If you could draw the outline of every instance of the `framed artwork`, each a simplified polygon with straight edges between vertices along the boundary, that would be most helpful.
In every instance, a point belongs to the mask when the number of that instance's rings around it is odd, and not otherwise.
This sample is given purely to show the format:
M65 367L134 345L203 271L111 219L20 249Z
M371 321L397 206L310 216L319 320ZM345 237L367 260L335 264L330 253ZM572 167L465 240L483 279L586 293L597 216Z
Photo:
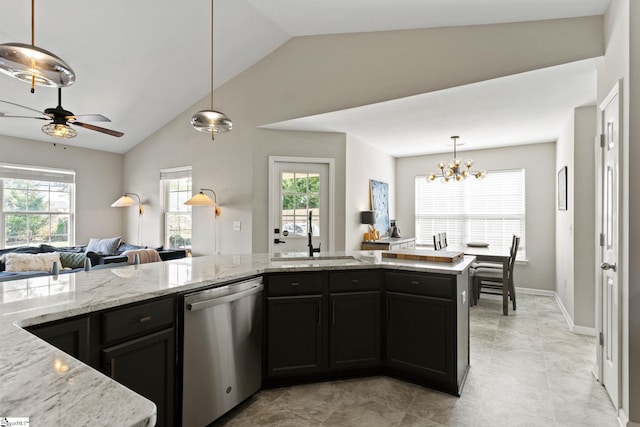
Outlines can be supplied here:
M559 170L557 184L558 182L558 188L557 192L558 196L558 210L567 210L567 166L564 166Z
M390 228L389 211L389 192L388 183L378 181L374 180L370 180L370 200L371 210L373 210L375 214L375 228L380 232L381 236L387 236Z

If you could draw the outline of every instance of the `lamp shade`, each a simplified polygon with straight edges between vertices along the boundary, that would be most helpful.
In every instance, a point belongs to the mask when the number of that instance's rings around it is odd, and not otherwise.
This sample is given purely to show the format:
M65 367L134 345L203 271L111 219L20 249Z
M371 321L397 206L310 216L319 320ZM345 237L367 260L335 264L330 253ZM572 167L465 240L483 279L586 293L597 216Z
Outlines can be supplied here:
M210 197L206 195L201 191L195 195L184 203L185 205L196 206L206 206L215 207L216 203Z
M375 212L371 210L367 210L369 211L361 211L361 224L375 225Z
M122 195L118 200L111 204L111 207L127 207L138 206L139 202L135 200L127 194Z

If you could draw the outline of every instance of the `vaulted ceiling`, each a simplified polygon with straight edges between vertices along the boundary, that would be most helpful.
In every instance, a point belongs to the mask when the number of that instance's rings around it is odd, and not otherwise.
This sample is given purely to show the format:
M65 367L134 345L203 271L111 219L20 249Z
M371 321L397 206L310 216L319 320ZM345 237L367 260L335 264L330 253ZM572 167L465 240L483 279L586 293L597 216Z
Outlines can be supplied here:
M61 56L77 73L77 83L62 90L64 108L78 114L103 114L113 121L97 125L124 132L125 136L116 138L81 128L71 143L82 147L124 153L208 94L210 82L210 1L159 2L150 0L91 2L79 0L35 1L35 45ZM499 23L598 15L605 13L609 0L366 0L217 0L215 4L215 64L216 86L221 85L254 64L294 36ZM478 140L483 138L482 127L506 126L513 128L514 135L530 134L531 138L553 140L559 117L571 107L595 101L595 65L591 60L577 63L428 94L397 101L281 123L272 127L347 132L395 156L420 154L420 123L426 114L446 120L460 114L466 126L458 131ZM30 2L23 0L3 0L0 6L0 43L31 43ZM25 83L0 75L0 99L42 111L57 104L56 89L38 87L33 95ZM52 138L40 132L43 121L0 117L0 135L52 142ZM376 128L367 118L372 109L389 116L396 124L395 129L407 129L406 136L395 134L393 148L384 144L389 129ZM520 116L549 120L548 126L526 126L510 119L509 113L522 108L527 109ZM30 115L31 111L0 102L0 113ZM555 96L558 86L567 92L561 101ZM498 146L502 141L486 140L483 146ZM459 108L458 99L475 100Z

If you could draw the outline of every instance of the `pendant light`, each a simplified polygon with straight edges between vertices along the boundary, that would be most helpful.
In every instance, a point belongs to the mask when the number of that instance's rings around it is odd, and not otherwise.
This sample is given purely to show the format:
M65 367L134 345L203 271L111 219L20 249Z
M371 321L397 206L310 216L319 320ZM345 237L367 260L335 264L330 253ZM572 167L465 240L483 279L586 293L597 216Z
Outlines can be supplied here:
M211 106L210 110L203 110L194 114L191 119L191 125L197 130L203 132L211 133L212 139L213 141L215 133L226 133L232 130L233 124L230 118L223 113L213 109L214 101L214 0L212 0L211 11Z
M72 85L75 81L75 73L67 63L54 54L39 47L35 46L35 11L35 0L31 0L31 45L20 43L10 43L0 44L0 72L31 84L31 93L35 93L35 86L63 87Z

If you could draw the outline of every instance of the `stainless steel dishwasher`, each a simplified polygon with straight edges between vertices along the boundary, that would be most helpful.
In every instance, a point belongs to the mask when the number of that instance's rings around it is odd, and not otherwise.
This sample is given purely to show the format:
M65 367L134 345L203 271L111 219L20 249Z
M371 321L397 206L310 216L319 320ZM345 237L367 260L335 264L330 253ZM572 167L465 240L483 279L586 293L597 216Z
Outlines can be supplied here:
M184 295L183 361L182 426L204 426L212 422L257 391L261 387L262 351L262 298L263 285L260 278Z

